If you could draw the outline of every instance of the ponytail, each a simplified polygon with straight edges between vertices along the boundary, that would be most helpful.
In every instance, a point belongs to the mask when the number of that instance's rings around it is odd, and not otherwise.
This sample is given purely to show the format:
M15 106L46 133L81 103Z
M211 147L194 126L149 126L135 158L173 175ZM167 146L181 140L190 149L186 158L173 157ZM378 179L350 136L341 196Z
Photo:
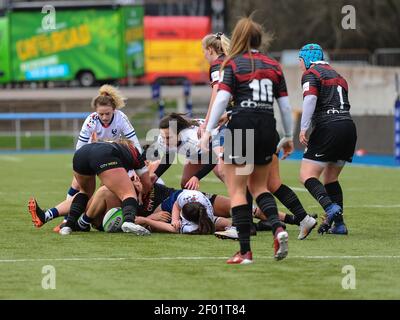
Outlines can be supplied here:
M262 45L267 48L272 40L272 34L264 32L263 27L259 24L254 21L251 16L249 17L242 18L237 22L233 31L231 40L230 45L230 49L229 53L225 59L221 66L221 72L228 62L233 58L240 54L244 53L248 53L250 57L252 66L252 72L255 69L254 62L252 55L251 49L259 49Z
M118 89L110 85L105 85L101 86L99 90L99 95L95 97L92 101L92 108L95 109L99 106L102 105L110 106L114 109L120 109L124 107L125 107L125 101L126 99Z
M202 41L204 48L211 48L215 51L218 56L222 55L226 55L229 53L230 45L230 39L220 32L219 32L215 34L209 34L204 37Z

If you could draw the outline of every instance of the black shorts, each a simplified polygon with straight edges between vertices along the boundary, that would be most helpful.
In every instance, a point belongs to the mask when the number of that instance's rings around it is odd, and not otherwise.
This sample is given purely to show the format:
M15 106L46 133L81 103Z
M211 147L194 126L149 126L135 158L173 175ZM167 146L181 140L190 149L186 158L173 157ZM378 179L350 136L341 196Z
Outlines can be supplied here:
M336 162L340 160L350 162L352 161L357 139L356 127L353 121L337 121L321 127L316 127L312 132L309 139L308 146L304 153L303 158L321 162Z
M224 155L224 162L230 164L250 164L263 165L272 162L272 156L276 151L277 144L276 125L276 121L272 115L263 113L244 112L235 114L234 113L225 130ZM246 140L246 129L248 139Z
M111 144L107 143L94 143L92 144L87 144L83 146L75 152L73 159L73 170L79 174L92 176L93 175L97 175L107 170L115 168L123 167L118 150L114 148Z

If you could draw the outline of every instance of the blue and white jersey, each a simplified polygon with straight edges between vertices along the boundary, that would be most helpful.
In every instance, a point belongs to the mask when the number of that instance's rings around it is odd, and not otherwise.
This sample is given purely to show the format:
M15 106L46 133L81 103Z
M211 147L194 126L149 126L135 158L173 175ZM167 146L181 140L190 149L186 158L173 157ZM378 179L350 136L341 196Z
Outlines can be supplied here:
M112 140L116 141L123 136L128 139L131 140L135 147L142 153L142 150L134 128L125 114L119 110L115 110L111 123L106 126L101 122L97 112L94 112L87 117L83 125L79 135L77 144L75 149L78 149L84 145L92 142L92 136L95 132L97 140Z
M202 192L194 190L183 190L179 195L176 201L177 201L178 206L182 209L184 205L188 203L197 202L201 204L206 208L207 214L214 224L217 218L214 215L213 207L210 201ZM180 233L190 233L198 229L198 224L197 224L186 219L181 214L180 219L181 217L181 226Z

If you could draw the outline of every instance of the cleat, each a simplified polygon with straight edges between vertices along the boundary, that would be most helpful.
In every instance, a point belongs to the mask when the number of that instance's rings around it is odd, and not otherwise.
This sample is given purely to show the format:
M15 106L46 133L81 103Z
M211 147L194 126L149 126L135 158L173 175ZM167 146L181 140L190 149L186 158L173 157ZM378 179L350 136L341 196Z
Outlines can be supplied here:
M298 237L299 240L302 240L306 238L316 226L317 224L317 223L316 219L315 219L309 215L307 215L300 223L300 231Z
M142 226L139 225L131 222L124 222L121 227L122 231L126 233L132 233L140 236L141 235L149 235L151 234L150 231Z
M345 224L344 223L338 224L335 223L333 227L329 229L327 233L329 234L346 235L348 234L348 230Z
M60 229L59 234L63 236L68 235L70 235L72 233L72 229L70 227L64 226L64 227Z
M238 233L236 227L230 226L232 227L227 227L226 226L225 231L218 231L213 234L218 238L221 239L223 239L238 240L239 238Z
M279 261L283 259L287 256L288 252L288 233L281 228L278 228L274 241L274 258ZM278 231L281 230L283 231Z
M35 198L33 197L32 196L29 200L28 204L28 208L30 215L31 213L32 221L33 223L36 228L39 228L45 224L45 219L43 210L39 207Z
M227 264L249 264L253 263L252 257L252 253L253 252L249 251L242 255L239 250L235 255L226 261Z
M334 203L328 207L326 211L326 212L322 218L323 220L318 230L318 233L321 234L327 233L331 227L334 220L338 220L342 219L342 210L340 206L339 206L335 203Z

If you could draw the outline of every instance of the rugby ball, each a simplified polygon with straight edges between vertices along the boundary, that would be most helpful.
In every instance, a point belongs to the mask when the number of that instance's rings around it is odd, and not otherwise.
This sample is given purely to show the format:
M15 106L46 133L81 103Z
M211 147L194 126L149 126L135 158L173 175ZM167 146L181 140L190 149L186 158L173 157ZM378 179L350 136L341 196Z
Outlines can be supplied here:
M117 208L113 208L109 210L106 214L103 219L103 223L102 224L105 232L115 233L116 232L122 232L121 227L124 221L123 213L122 212L122 208L118 207Z

